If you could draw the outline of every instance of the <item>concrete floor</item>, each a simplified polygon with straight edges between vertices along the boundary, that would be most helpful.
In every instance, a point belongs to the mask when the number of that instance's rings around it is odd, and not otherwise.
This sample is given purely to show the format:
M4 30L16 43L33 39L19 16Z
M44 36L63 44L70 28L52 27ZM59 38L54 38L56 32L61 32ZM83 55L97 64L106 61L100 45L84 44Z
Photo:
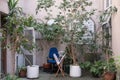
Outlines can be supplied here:
M55 77L55 73L51 73L53 74L45 72L41 71L40 70L40 74L38 79L33 79L21 78L21 80L103 80L99 78L94 78L90 75L87 75L85 74L78 78L73 78L71 77L67 74L65 74L65 78L64 76L63 78L61 74L58 75L58 77Z

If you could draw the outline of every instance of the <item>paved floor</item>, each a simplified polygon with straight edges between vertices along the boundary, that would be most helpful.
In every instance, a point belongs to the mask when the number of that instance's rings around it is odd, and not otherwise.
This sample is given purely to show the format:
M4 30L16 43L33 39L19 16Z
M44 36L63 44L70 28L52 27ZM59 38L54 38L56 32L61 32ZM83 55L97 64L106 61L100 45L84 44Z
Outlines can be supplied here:
M74 78L70 77L67 73L65 76L66 77L62 77L61 73L60 75L59 73L58 78L57 76L56 78L54 73L51 74L46 72L40 71L40 74L38 79L31 79L21 78L21 80L102 80L99 78L94 78L90 75L82 75L82 76L78 78Z

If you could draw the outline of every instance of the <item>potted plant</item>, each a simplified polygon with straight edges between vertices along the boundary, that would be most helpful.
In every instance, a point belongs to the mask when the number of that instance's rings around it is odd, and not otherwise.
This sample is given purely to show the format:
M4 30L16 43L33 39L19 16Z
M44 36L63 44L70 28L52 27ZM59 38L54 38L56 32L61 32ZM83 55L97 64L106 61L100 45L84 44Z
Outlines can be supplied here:
M23 33L24 32L24 28L26 25L24 24L25 20L25 18L27 17L23 16L22 12L23 14L22 8L21 8L17 6L18 0L8 0L9 13L6 17L5 20L6 22L4 26L4 33L2 34L6 35L4 39L6 39L8 41L6 47L6 48L10 48L11 52L12 59L11 57L10 61L11 60L12 67L12 71L11 74L15 74L15 54L20 53L20 47L24 45L29 42L26 38Z
M103 66L104 66L104 73L103 74L104 80L116 80L116 66L113 58L110 58L107 63L106 61Z
M112 43L111 35L112 37L111 30L112 32L111 27L112 27L110 21L111 23L111 17L113 13L117 12L117 8L115 7L110 6L110 7L105 10L100 17L100 22L102 26L102 32L103 36L102 34L103 41L102 48L104 54L105 52L105 57L104 72L104 79L107 80L114 80L115 79L116 71L115 63L113 57L112 59L113 54L111 45Z
M53 0L47 1L47 3L48 4L44 4L46 1L46 0L42 1L43 0L38 0L37 13L39 9L40 10L43 9L46 11L50 11L49 14L49 16L52 16L52 10L49 9L53 6L55 6L60 10L60 11L55 19L58 24L62 25L62 27L64 30L65 31L64 36L62 40L66 43L67 43L67 46L69 50L68 53L70 56L72 60L73 64L74 65L70 65L70 76L75 77L80 77L81 75L81 69L79 65L78 64L77 57L76 44L84 44L81 42L85 40L82 40L86 38L83 38L86 33L89 32L88 29L87 30L84 24L83 26L84 22L84 21L88 20L90 17L90 16L94 14L94 10L88 11L86 9L87 6L91 6L92 3L86 0L83 1L79 0L63 0L61 1L59 6L57 6L55 4L55 0Z
M32 78L30 79L34 78L38 78L39 76L39 65L35 65L31 63L30 58L26 57L24 53L23 52L24 56L24 57L28 62L29 63L26 68L27 70L27 75L26 73L27 78Z
M39 76L39 67L40 66L36 65L29 66L31 65L27 66L27 78L38 78Z
M9 11L10 9L8 16L6 16L6 21L7 21L5 25L4 30L6 37L4 38L8 40L8 42L6 48L10 48L11 50L11 52L12 58L10 59L12 64L12 72L10 73L15 74L15 54L22 53L23 53L24 56L24 52L23 49L28 50L30 53L35 47L33 44L35 43L31 43L24 34L24 33L26 26L32 26L36 24L35 20L33 20L33 18L31 16L27 17L23 14L22 8L17 6L18 0L10 0L8 1ZM39 68L37 65L37 69ZM37 73L38 75L40 74L38 73Z
M89 6L91 6L92 3L85 0L83 1L79 0L69 1L63 0L63 4L62 2L60 6L61 11L63 11L64 15L59 16L59 18L63 17L63 19L61 21L64 26L63 26L65 29L64 38L63 36L63 41L67 43L68 52L67 54L71 57L72 61L72 64L70 66L70 76L73 77L80 77L81 75L81 69L79 65L78 66L77 52L78 54L77 50L77 46L85 43L83 41L86 39L84 38L86 33L90 31L85 27L84 22L85 21L87 20L85 19L89 19L92 14L93 16L94 10L89 12L86 11L86 7ZM79 4L80 2L80 6Z
M38 78L39 76L39 65L33 65L32 62L31 62L29 57L25 56L25 54L23 50L24 49L21 50L23 55L24 55L24 57L29 64L27 65L26 70L27 68L27 73L26 74L27 78ZM28 45L27 44L27 46L28 46ZM33 48L32 47L32 49L33 49ZM31 54L32 54L32 53L31 52Z
M24 67L18 68L19 70L19 74L18 72L19 76L20 77L26 77L27 70L26 67L22 66Z

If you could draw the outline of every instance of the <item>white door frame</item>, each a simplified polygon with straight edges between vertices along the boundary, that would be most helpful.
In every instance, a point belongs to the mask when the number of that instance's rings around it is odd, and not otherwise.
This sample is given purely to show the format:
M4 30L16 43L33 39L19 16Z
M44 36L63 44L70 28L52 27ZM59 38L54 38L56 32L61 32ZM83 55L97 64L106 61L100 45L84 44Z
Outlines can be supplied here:
M25 59L23 55L21 54L16 54L16 68L19 67L26 66ZM25 55L29 55L33 56L33 65L37 64L36 63L36 54L35 56L36 50L34 48L33 50L30 54L28 51L21 47L23 50L25 54ZM33 27L28 27L24 29L24 34L25 36L25 31L30 31L28 30L32 31L31 34L32 32L31 36L33 37L32 42L35 43L35 31Z
M32 41L35 45L36 40L35 42L35 31L33 27L26 27L24 31L27 30L25 31L30 30L32 31L32 34L31 34L33 38ZM37 64L36 63L36 57L35 52L36 54L36 49L34 48L32 52L32 54L27 54L26 52L26 55L33 55L33 65Z

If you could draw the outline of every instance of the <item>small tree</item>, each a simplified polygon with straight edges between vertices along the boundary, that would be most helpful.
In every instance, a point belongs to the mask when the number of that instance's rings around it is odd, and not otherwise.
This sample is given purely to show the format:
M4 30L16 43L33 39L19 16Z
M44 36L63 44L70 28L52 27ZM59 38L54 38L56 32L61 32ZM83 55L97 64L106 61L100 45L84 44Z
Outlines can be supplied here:
M88 20L94 13L95 10L90 10L90 11L86 9L87 7L92 5L92 2L90 2L86 0L62 0L60 4L60 5L57 6L58 5L55 5L55 0L38 0L37 13L38 11L38 10L45 9L47 11L49 11L49 9L53 6L55 6L59 9L57 10L60 11L55 19L58 24L62 25L63 29L65 29L64 37L63 38L64 42L67 42L69 46L69 54L73 61L73 64L77 64L76 48L76 46L74 45L79 44L84 44L82 43L85 38L86 33L89 32L86 26L84 26L84 22ZM52 11L50 9L49 15L51 13L52 15ZM47 4L44 3L47 1Z
M9 13L7 17L6 15L6 23L5 23L3 31L5 32L2 32L6 34L4 35L6 35L4 39L8 39L9 43L7 43L6 48L10 48L12 57L11 59L12 67L12 74L16 73L15 72L15 55L18 51L19 54L20 50L21 45L22 46L26 49L30 51L31 50L33 49L32 43L31 46L27 46L27 47L25 46L29 43L28 39L24 36L24 29L26 25L25 22L26 20L24 16L23 18L23 14L22 9L23 8L17 7L18 0L10 0L8 1Z

